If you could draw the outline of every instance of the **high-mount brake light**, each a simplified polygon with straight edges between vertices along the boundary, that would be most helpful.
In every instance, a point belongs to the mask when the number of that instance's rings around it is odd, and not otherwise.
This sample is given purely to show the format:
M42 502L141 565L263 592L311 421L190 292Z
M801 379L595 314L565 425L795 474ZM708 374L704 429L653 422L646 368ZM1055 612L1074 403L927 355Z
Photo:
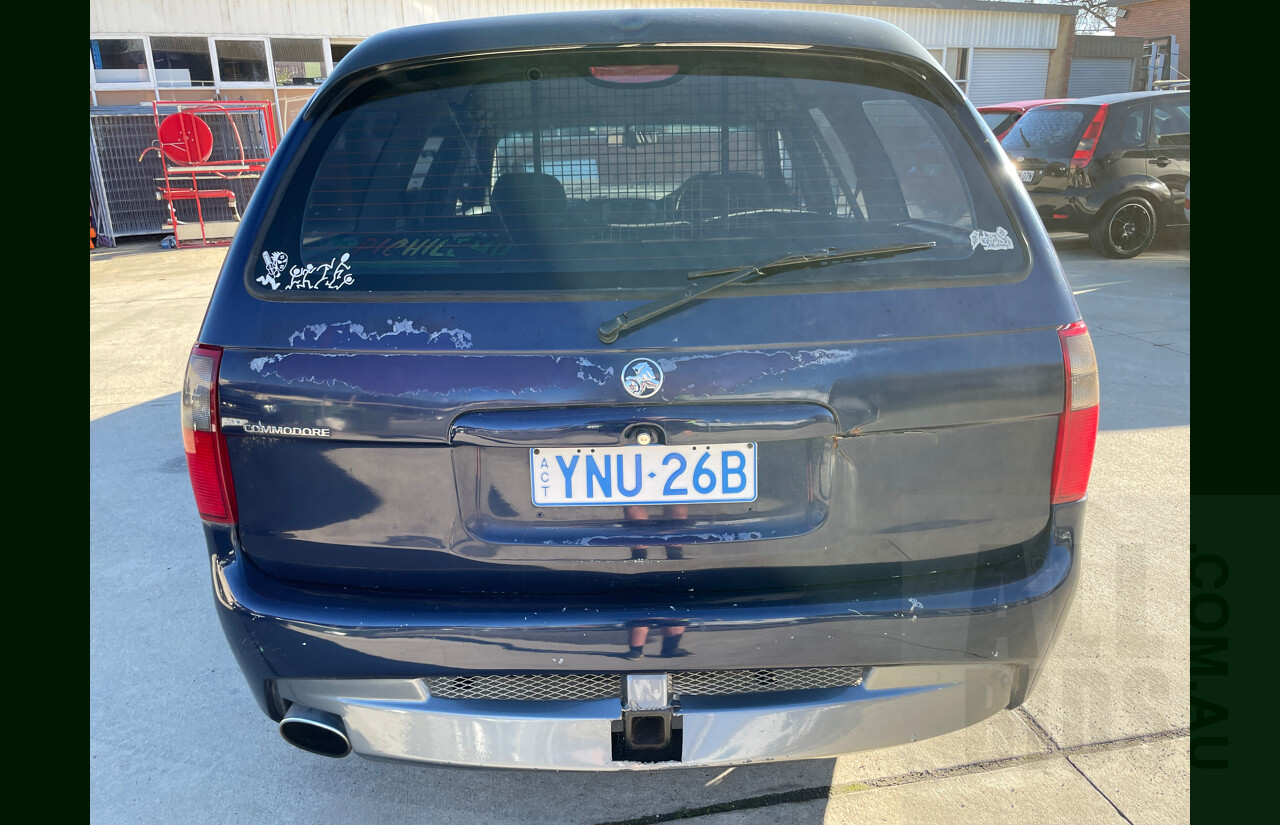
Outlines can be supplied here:
M1082 322L1075 322L1060 329L1058 333L1064 357L1064 409L1059 421L1051 484L1051 502L1057 504L1079 500L1086 496L1096 441L1099 406L1099 386L1095 353L1086 325Z
M218 372L222 352L220 348L197 345L191 351L182 392L181 413L183 441L192 486L198 510L203 520L220 523L235 523L237 516L225 439L219 423L217 390Z
M1086 128L1070 162L1071 168L1082 169L1092 161L1108 112L1108 104L1100 104L1094 117Z
M680 66L671 64L654 65L628 65L594 66L590 68L591 75L598 80L611 83L626 84L637 84L658 82L669 79L677 74Z

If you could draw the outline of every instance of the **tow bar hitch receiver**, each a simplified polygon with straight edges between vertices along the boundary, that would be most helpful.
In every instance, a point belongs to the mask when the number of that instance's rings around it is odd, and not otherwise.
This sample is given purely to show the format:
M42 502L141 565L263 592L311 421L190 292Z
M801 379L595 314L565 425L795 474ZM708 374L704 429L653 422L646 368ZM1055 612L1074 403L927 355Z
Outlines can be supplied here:
M655 749L666 748L671 744L672 711L646 712L624 712L624 736L627 747L631 749Z
M667 673L630 675L626 676L626 698L620 728L616 722L613 737L613 761L658 762L680 761L682 752L682 734L679 717L670 697Z

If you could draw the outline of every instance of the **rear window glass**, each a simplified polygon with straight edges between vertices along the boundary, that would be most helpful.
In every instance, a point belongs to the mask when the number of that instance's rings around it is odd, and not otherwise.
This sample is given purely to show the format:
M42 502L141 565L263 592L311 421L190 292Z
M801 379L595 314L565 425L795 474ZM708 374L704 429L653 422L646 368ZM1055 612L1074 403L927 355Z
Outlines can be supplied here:
M686 53L651 56L651 67L609 69L606 55L472 61L400 72L359 87L323 122L275 208L253 276L257 289L311 299L319 292L464 292L631 289L687 285L690 272L767 262L788 254L933 242L935 249L778 275L769 284L891 279L948 281L1020 273L1027 260L1016 229L983 168L948 113L919 81L892 67L837 58L789 55L769 58Z
M1086 124L1086 111L1081 108L1067 108L1052 106L1033 109L1025 114L1002 140L1002 146L1011 154L1025 156L1031 154L1040 157L1052 157L1071 156L1076 149Z
M983 120L993 133L999 134L1005 128L1016 119L1016 114L1007 112L988 112L980 114Z

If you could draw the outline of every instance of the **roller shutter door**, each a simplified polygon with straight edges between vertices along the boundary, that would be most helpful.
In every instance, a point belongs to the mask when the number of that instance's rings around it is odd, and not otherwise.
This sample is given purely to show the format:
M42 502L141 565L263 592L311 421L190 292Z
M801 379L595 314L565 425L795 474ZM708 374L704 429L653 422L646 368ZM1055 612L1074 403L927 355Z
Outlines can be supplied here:
M975 105L980 105L1045 98L1050 50L975 49L973 53L968 92L971 102Z
M1068 96L1073 98L1107 94L1122 93L1132 91L1134 68L1134 61L1130 58L1073 58L1070 72Z

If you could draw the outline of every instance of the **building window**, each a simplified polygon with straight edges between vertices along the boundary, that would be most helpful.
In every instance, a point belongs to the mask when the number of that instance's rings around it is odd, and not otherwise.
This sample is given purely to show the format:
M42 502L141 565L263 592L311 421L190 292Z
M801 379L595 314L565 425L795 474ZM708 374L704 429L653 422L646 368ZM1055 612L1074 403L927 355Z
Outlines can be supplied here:
M323 41L318 39L272 38L271 43L274 65L275 83L280 86L317 85L321 83L325 75Z
M151 37L151 47L157 87L214 86L214 81L207 37Z
M928 49L929 54L941 65L948 76L953 79L961 90L967 94L967 85L969 77L969 66L971 49L967 47L949 47Z
M244 40L215 40L219 74L222 83L265 83L270 81L266 57L265 45L262 41Z
M946 53L946 59L944 66L948 74L962 90L967 92L967 85L969 78L969 69L971 48L947 48Z
M331 61L335 67L349 52L355 48L356 43L336 43L331 41L330 47Z
M99 84L122 83L148 83L147 60L142 39L91 39L91 58L95 82Z

